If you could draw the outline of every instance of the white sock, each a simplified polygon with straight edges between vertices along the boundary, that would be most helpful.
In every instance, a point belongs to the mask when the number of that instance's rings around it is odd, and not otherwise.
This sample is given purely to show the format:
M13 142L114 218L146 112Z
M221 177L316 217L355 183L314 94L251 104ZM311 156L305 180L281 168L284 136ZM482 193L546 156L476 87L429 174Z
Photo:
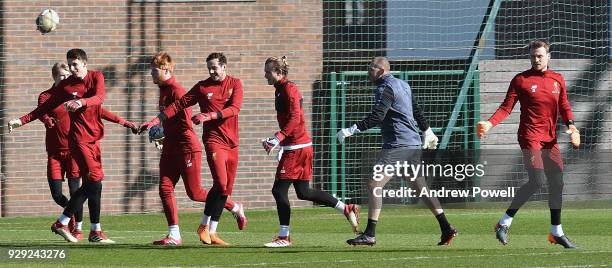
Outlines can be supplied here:
M231 212L235 214L236 213L238 212L240 207L239 203L235 202L233 207L231 211Z
M289 225L280 225L279 237L285 237L289 236Z
M210 222L209 231L211 234L216 233L216 230L219 222L217 221L215 221L211 220Z
M179 227L179 225L170 225L169 227L168 225L169 235L169 236L175 239L180 240L181 238Z
M203 214L203 216L201 220L201 224L204 225L206 225L210 223L210 216L208 216L205 214Z
M91 231L99 231L103 230L101 228L101 224L99 223L91 223L90 228Z
M336 205L335 204L335 209L339 211L340 213L344 213L345 208L345 204L341 201L339 199Z
M71 217L68 217L63 214L62 213L58 219L62 225L68 225L70 221Z
M510 226L512 223L513 217L510 216L506 214L504 214L502 218L499 222L500 225L504 225L510 227Z
M77 222L76 225L76 229L80 231L81 229L82 231L82 222Z
M560 237L564 235L564 233L562 229L562 225L561 224L559 225L551 225L551 234L557 237Z

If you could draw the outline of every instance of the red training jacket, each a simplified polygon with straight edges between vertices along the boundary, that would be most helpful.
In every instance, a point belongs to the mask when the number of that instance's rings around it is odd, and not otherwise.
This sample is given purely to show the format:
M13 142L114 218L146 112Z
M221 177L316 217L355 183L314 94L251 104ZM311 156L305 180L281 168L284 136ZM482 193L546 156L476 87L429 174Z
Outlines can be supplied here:
M302 144L308 143L312 141L307 131L305 116L303 108L303 98L296 85L285 77L274 85L275 89L275 108L277 112L277 120L280 128L280 132L287 137L280 143L283 146Z
M45 143L47 152L50 154L59 153L59 152L69 150L68 144L69 140L68 139L70 127L70 119L67 111L63 105L60 105L48 113L40 117L41 122L45 118L51 117L55 119L54 127L50 128L46 128ZM105 120L122 125L126 120L119 116L103 108L102 107L100 116ZM51 92L53 88L52 86L49 90L44 91L39 95L38 106L43 104L52 96Z
M43 103L27 115L22 116L20 119L24 125L52 111L65 102L74 99L81 99L86 105L74 112L69 112L70 121L71 125L69 133L69 137L78 143L88 143L97 141L103 138L104 134L104 126L101 120L101 106L105 98L105 86L103 74L99 71L88 71L85 77L81 79L74 75L62 80L57 87L53 87L50 91L50 97Z
M162 125L164 130L164 138L162 154L182 154L196 152L201 152L201 146L193 129L191 117L192 116L191 109L182 109L173 117L163 121ZM185 95L185 90L176 80L174 76L159 85L160 90L159 105L160 112L162 112Z
M505 119L511 112L517 101L520 101L521 105L520 123L517 134L519 140L530 140L546 142L550 142L556 139L556 124L559 113L566 124L569 120L573 120L573 116L569 102L567 97L565 81L562 75L549 69L544 72L540 72L530 69L519 74L514 77L511 82L508 91L504 100L495 113L490 117L489 121L495 126Z
M203 143L206 145L218 145L227 146L233 148L239 145L238 126L238 115L240 111L243 99L243 92L242 83L240 79L227 75L223 81L215 81L210 78L199 82L193 86L191 90L184 95L180 100L174 103L163 111L168 118L172 118L176 114L181 111L198 103L202 113L216 112L219 116L218 120L213 120L203 123Z

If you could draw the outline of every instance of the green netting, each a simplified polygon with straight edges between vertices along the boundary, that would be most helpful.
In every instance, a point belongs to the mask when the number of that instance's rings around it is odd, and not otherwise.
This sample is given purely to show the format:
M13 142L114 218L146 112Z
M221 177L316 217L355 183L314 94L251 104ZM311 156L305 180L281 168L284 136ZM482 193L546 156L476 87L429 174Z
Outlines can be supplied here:
M510 81L514 75L529 68L527 45L533 39L544 39L552 44L552 68L564 75L567 81L569 98L583 134L584 147L578 154L566 147L567 138L561 134L565 128L559 123L559 141L568 166L583 168L579 154L609 150L610 133L608 129L611 118L603 113L610 110L611 96L609 67L610 55L610 1L483 1L460 0L456 1L323 1L324 61L322 79L313 96L313 133L316 145L315 183L339 197L361 201L365 194L364 183L372 174L371 166L381 146L382 140L377 128L351 138L348 143L341 146L335 140L335 132L364 118L372 108L374 86L368 81L366 71L369 60L375 56L388 56L394 75L408 82L420 103L431 126L442 142L439 147L452 150L518 149L515 135L518 121L518 104L512 116L496 129L488 139L481 142L474 136L476 122L487 119L502 101ZM588 174L589 186L583 188L585 178L583 170L566 172L566 195L576 199L609 198L612 193L609 181L601 180L601 174ZM526 176L519 156L508 155L509 166L482 183L495 187L518 186ZM398 180L387 187L393 187L404 184ZM431 181L434 185L448 183Z

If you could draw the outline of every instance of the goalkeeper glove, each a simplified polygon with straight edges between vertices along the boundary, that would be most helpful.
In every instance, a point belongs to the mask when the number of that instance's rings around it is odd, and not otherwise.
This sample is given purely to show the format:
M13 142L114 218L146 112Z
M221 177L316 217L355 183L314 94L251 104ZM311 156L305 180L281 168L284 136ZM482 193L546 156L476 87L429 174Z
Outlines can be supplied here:
M86 104L85 100L84 99L80 99L78 100L71 100L64 103L65 108L70 112L74 112L80 108L85 106Z
M479 139L480 139L484 138L485 134L493 127L493 124L489 121L479 121L477 125L477 135Z
M201 113L196 115L191 118L194 124L198 125L201 123L206 122L211 120L215 120L219 118L219 113L215 112L210 112L208 113Z
M21 127L23 124L19 118L11 120L10 120L8 124L9 132L10 133L16 128Z
M345 128L340 130L337 134L337 138L340 144L343 144L345 139L346 138L351 136L355 134L357 134L361 132L358 128L356 124L355 124L349 128Z
M425 132L425 134L423 144L423 149L436 149L436 148L438 144L438 137L436 136L431 128L428 128Z
M164 138L159 139L153 140L153 142L156 148L160 151L162 151L163 147L163 144Z
M284 135L280 132L276 132L273 137L269 137L265 139L262 140L262 145L269 156L273 150L280 145L281 141L285 139L285 135Z
M580 137L580 133L573 123L568 126L568 130L565 132L568 134L570 134L570 142L573 146L575 149L579 148L581 141Z
M149 142L153 142L155 146L158 150L162 150L163 149L164 131L162 127L158 125L151 127L148 132L149 138Z

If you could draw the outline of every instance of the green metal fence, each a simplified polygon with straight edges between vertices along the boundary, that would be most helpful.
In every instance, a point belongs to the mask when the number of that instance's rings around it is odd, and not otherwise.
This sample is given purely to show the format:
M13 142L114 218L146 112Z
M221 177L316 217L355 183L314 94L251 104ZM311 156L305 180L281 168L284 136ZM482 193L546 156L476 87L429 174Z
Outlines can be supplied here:
M343 145L339 145L336 138L336 131L344 127L348 127L367 116L373 104L373 87L367 79L367 71L347 71L338 73L334 72L329 74L329 131L327 140L321 148L329 151L329 181L324 188L340 199L352 199L360 196L362 190L359 186L366 170L371 170L369 163L373 161L373 156L381 147L380 129L376 128L359 134ZM391 73L396 77L409 83L422 108L429 123L442 142L438 148L468 150L477 149L479 145L475 136L474 126L480 117L479 100L479 72L475 71L470 83L463 83L465 88L460 88L461 82L465 75L464 70L437 70L435 71L396 71Z

